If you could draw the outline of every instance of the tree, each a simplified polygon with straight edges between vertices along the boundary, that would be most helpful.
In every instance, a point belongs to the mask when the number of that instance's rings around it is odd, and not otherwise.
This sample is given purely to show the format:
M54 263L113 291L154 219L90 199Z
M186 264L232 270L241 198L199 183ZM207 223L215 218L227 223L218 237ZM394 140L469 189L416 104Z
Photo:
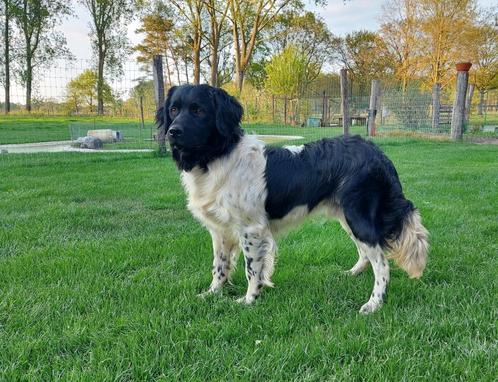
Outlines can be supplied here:
M78 76L69 82L67 86L66 104L77 113L82 112L86 107L90 113L95 113L95 106L98 96L98 74L93 70L87 69ZM104 81L103 92L103 99L104 103L112 104L115 99L112 93L111 87L106 83Z
M490 10L483 10L476 21L470 34L472 58L473 66L471 70L471 80L479 92L480 99L478 107L478 114L482 116L484 103L484 98L487 91L494 88L498 88L498 27L493 24L493 12Z
M384 42L389 56L395 64L394 69L394 74L397 80L400 82L402 91L406 91L409 81L415 79L419 69L417 64L420 46L419 47L420 32L418 27L417 4L416 0L389 0L383 6L382 23L380 27L380 35Z
M3 0L1 4L1 10L3 14L4 18L1 24L3 31L1 41L3 45L4 56L0 58L1 72L1 77L0 82L2 82L4 86L5 96L4 104L4 108L5 114L9 113L11 108L10 99L10 56L11 34L11 26L10 22L11 16L11 0Z
M359 88L360 94L364 94L371 80L375 78L379 79L388 77L392 70L390 61L386 52L385 44L378 34L370 31L359 31L346 35L339 49L340 59L344 65L350 72L352 80Z
M209 67L210 65L210 79L209 83L213 86L221 86L220 82L218 78L219 74L220 53L224 48L226 44L222 41L224 36L228 33L228 27L226 22L229 6L229 1L209 0L204 0L206 9L209 15L209 21L210 27L208 37L207 37L210 48Z
M172 32L174 27L173 20L169 17L158 12L146 15L142 19L142 25L136 32L145 34L143 41L133 49L139 53L137 60L150 65L155 55L161 55L165 56L166 66L167 81L170 87L172 83L169 56L171 49Z
M456 60L468 60L467 54L469 46L464 42L469 42L467 35L476 17L474 0L420 0L418 6L418 22L420 29L420 56L419 61L422 66L423 73L426 77L426 84L430 87L436 83L445 84L450 80L450 70Z
M274 94L283 95L293 98L297 98L301 96L307 87L318 75L320 70L318 66L309 65L308 59L305 53L301 51L292 45L288 45L280 54L274 56L266 68L267 78L264 87Z
M19 54L22 65L20 72L20 77L22 82L26 88L26 110L31 111L32 92L34 69L42 67L46 64L51 62L55 58L63 56L69 56L70 54L66 47L66 42L65 37L54 29L62 20L66 16L72 13L67 1L61 0L18 0L10 4L12 15L20 31L21 37Z
M245 74L249 65L259 36L262 30L268 27L278 14L292 5L297 6L303 6L299 1L287 0L228 0L230 9L235 57L236 77L237 87L239 94L242 90Z
M135 7L135 0L78 0L89 10L92 20L90 36L93 49L97 57L97 73L98 79L97 110L99 115L104 115L104 74L105 70L110 74L121 71L122 60L126 57L129 49L124 22L131 18Z
M201 66L201 56L202 40L204 32L203 27L203 17L202 17L205 4L205 0L170 0L184 19L186 28L185 33L188 29L186 40L191 52L191 58L193 66L193 80L194 84L200 84Z
M276 19L277 29L276 33L271 39L276 46L278 52L290 44L298 48L307 57L308 65L315 65L321 69L326 61L332 61L337 54L339 42L340 39L335 38L328 29L324 21L312 12L305 12L301 14L294 12L285 12Z

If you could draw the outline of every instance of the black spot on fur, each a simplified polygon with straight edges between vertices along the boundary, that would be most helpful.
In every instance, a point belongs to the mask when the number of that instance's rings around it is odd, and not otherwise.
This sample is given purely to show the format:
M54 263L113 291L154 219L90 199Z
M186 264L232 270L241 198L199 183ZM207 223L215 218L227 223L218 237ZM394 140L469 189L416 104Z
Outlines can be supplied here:
M249 248L247 246L244 248L247 253L249 250Z

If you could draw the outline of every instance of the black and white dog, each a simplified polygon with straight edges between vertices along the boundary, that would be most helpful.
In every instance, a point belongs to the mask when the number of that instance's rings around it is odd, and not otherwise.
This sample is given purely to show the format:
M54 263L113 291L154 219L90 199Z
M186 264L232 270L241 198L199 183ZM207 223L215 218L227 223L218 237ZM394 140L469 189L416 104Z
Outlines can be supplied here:
M212 237L214 255L211 284L206 294L218 292L231 275L241 249L245 258L245 268L248 285L247 293L238 302L252 303L259 295L263 286L273 286L271 280L277 247L273 236L285 227L300 222L311 213L320 212L338 220L357 246L360 260L347 272L356 276L371 263L375 279L373 291L368 301L359 310L365 314L376 311L385 299L389 276L389 265L384 252L412 277L420 278L427 262L428 233L422 224L420 215L411 202L404 197L397 173L391 161L373 144L357 136L325 139L301 146L290 146L283 148L267 147L255 137L245 134L240 127L243 109L236 99L223 90L204 85L171 87L164 105L157 112L157 124L165 126L173 157L182 173L182 181L188 195L188 208L209 231Z

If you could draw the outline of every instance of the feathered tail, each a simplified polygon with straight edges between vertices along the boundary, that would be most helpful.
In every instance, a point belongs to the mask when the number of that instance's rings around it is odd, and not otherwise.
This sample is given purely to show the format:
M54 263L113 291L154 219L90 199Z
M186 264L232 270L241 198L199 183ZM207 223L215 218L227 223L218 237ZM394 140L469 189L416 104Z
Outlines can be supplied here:
M428 242L428 232L422 224L420 215L418 210L414 209L404 218L402 232L396 240L390 242L389 258L393 259L398 266L407 272L410 278L420 278L425 268L428 258L429 243Z

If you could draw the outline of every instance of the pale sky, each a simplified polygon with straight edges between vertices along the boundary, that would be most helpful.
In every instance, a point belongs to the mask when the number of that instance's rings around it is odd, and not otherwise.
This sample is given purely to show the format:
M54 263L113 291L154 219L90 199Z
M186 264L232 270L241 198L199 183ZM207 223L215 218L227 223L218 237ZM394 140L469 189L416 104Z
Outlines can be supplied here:
M378 29L382 4L386 1L382 0L352 0L345 2L342 0L329 0L327 7L315 7L309 4L308 8L316 10L325 21L333 34L342 36L350 32L361 29L372 30ZM69 48L78 59L90 59L92 54L88 34L89 29L88 24L90 20L86 9L77 3L75 11L76 16L65 21L63 25L59 28L66 36ZM135 31L139 25L139 21L137 19L128 26L128 36L133 44L137 44L141 41L141 37ZM498 12L498 0L478 0L479 5L485 7L496 7ZM308 4L313 3L308 0Z

